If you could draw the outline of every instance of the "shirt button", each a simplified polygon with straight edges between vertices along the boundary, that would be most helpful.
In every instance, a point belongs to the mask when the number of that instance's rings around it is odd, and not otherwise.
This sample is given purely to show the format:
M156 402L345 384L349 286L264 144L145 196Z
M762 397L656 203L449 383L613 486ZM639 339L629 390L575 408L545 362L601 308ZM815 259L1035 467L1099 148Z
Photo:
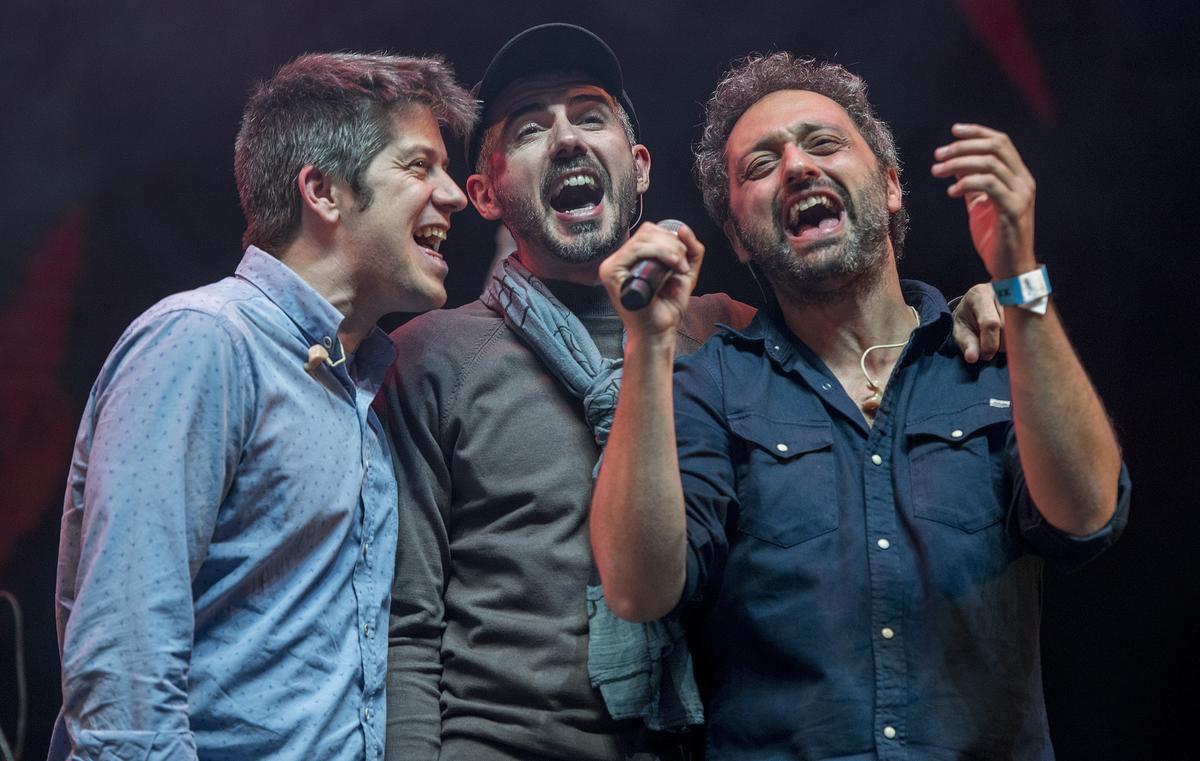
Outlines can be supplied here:
M368 558L370 546L369 542L363 545L363 550L362 552L364 560Z
M888 627L884 627L881 631L882 638L890 640L895 636L894 630Z
M882 461L882 457L878 454L871 454L871 460L874 465L881 465Z
M370 721L371 717L371 710L369 706L364 707L363 713L365 720Z
M894 739L897 733L894 727L890 726L885 726L883 729L883 734L885 738L890 739Z
M884 538L880 538L877 542L878 547L885 550L890 547L890 543L888 539Z
M822 389L827 391L831 389L833 385L828 382L824 382L821 386Z
M321 339L323 344L327 349L332 348L333 344L332 337L326 336Z
M963 431L960 429L955 429L950 434L952 438L961 438L963 435Z
M790 449L786 444L782 443L776 444L776 448L780 453L786 452Z
M363 628L363 632L365 636L369 636L370 634L370 626L369 624L365 624Z

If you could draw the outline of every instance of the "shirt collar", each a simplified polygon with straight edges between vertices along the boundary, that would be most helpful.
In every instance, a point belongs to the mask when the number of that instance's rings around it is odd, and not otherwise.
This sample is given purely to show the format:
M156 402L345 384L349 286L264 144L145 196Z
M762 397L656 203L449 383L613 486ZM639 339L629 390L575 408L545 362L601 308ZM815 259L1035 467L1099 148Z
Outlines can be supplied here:
M917 309L920 321L913 343L914 348L924 351L934 350L956 354L958 350L951 335L951 314L945 298L936 288L917 280L900 280L904 301ZM745 329L739 330L721 324L722 331L736 342L748 344L761 344L766 354L782 368L788 368L799 354L816 357L787 327L776 304L762 308Z
M234 274L258 289L298 327L309 345L323 344L335 360L339 357L338 329L343 319L343 314L282 261L251 244L247 249ZM354 355L356 374L373 385L381 385L384 373L396 354L390 341L381 329L375 328L365 338Z

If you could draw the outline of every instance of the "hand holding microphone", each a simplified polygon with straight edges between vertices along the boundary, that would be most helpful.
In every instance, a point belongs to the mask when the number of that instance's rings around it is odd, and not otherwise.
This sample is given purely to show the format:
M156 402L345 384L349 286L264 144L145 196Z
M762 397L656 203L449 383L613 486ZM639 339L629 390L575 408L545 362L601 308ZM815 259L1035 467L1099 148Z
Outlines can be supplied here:
M623 307L631 311L643 309L651 302L673 270L657 259L639 259L631 268L620 288L620 301ZM657 226L676 235L684 223L674 219L658 221Z

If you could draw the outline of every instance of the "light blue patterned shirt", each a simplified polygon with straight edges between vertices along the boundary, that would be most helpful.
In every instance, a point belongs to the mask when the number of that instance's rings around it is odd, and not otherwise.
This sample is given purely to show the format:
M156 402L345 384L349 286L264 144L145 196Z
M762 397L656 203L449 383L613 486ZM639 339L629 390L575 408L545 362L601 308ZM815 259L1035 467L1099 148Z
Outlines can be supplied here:
M308 347L324 343L336 361L341 314L283 263L250 246L233 278L164 299L137 319L118 340L91 392L76 441L62 519L56 599L64 698L49 759L380 759L383 751L388 602L397 531L397 489L387 444L370 404L395 353L384 333L374 330L343 365L305 372Z

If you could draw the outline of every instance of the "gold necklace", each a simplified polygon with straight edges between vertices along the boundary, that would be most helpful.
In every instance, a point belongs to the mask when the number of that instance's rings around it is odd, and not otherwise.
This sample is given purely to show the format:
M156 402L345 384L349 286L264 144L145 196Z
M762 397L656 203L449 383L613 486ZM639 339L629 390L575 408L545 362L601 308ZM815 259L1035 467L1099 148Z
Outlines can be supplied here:
M874 414L882 402L882 394L880 386L868 373L865 362L869 353L878 349L900 348L906 345L909 339L907 338L903 341L898 343L874 345L865 349L860 356L860 369L866 379L868 387L874 392L862 402L862 408L865 414ZM915 320L914 331L920 326L920 319L918 311L910 305L909 307Z

